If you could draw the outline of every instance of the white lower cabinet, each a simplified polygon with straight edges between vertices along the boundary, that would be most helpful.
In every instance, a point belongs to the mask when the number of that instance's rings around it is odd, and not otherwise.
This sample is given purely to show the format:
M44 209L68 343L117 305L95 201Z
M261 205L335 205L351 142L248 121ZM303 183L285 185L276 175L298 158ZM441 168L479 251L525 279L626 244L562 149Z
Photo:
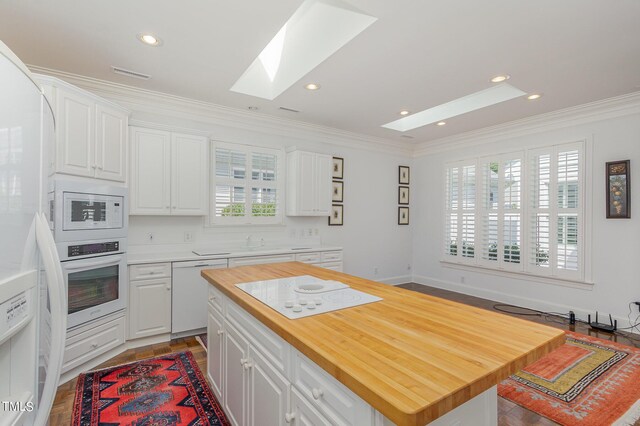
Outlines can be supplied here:
M224 330L222 314L216 309L209 305L207 333L207 342L208 346L207 355L207 374L214 393L218 399L222 399L224 359Z
M129 269L129 307L128 311L129 325L129 339L134 339L162 334L171 332L171 316L172 284L170 264L166 263L161 264L139 265L132 265Z
M209 341L208 358L208 378L214 391L221 401L231 424L256 426L263 425L350 425L365 426L373 424L373 408L332 377L310 361L282 339L226 297L222 296L215 299L220 305L208 304L209 313L208 334ZM218 306L222 307L222 315Z

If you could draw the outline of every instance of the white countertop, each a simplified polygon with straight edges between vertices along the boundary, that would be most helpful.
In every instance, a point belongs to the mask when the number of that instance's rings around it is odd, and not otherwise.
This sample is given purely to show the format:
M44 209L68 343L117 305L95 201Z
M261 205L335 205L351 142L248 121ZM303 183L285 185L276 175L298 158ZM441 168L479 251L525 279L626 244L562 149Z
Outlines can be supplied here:
M300 249L293 247L288 248L284 247L272 248L267 247L254 249L246 249L240 248L223 250L221 249L217 251L222 252L229 252L229 254L211 255L199 256L189 250L158 252L153 251L145 252L143 247L138 246L133 253L129 252L127 255L127 262L129 265L136 264L187 261L217 259L277 255L342 250L342 247L332 246L321 246L307 247Z

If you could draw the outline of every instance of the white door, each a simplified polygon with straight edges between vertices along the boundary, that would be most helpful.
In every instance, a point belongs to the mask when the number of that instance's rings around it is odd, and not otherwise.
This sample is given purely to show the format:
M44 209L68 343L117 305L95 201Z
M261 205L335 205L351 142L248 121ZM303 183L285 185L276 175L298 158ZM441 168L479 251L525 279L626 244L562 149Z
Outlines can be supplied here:
M171 178L170 147L170 133L157 130L131 127L131 139L130 206L130 214L149 215L170 215L171 190L170 186Z
M298 156L298 177L297 188L298 210L298 215L315 215L315 211L317 207L316 196L315 190L316 186L314 171L315 165L315 154L306 152L300 152Z
M249 348L249 356L249 424L253 426L270 425L286 425L285 416L289 408L289 403L290 383L260 354L252 347Z
M96 177L98 178L123 182L126 180L127 150L127 116L117 109L106 106L98 105L96 109Z
M173 133L171 137L171 215L205 215L207 204L208 172L207 166L208 156L208 139L204 137Z
M330 426L331 424L328 419L327 419L314 408L296 389L292 387L291 396L291 411L286 414L286 420L291 420L288 422L298 426L318 426L323 425Z
M133 339L171 332L171 278L164 278L162 279L154 279L135 281L130 281L129 322L129 337Z
M222 316L216 309L210 306L208 314L207 341L207 369L208 377L214 393L219 400L222 400L223 378L223 371L224 367L223 360L223 354L224 332Z
M327 155L317 155L316 160L316 166L315 170L317 190L316 197L316 211L317 215L324 215L329 216L331 212L332 196L332 157Z
M94 177L96 169L94 148L95 140L95 129L94 125L95 103L84 97L56 88L56 99L57 151L57 171L73 175Z
M247 386L247 382L245 371L245 365L248 361L248 342L228 321L225 325L224 342L225 365L223 385L224 410L233 426L242 426L246 425L246 411L248 395Z

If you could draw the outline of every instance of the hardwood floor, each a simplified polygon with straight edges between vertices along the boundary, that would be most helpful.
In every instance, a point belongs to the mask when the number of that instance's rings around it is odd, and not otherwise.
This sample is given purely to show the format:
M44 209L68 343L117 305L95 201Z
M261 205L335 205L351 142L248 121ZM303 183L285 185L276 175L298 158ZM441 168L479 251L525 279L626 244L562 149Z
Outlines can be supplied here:
M113 358L107 362L94 369L99 369L133 362L175 352L187 351L191 351L201 371L206 375L206 352L202 346L196 341L194 337L175 339L170 342L147 346L127 351ZM75 394L76 378L59 387L54 402L50 417L50 426L67 426L71 424L72 412Z
M188 350L192 352L201 370L206 373L206 353L194 337L171 340L171 342L143 347L127 351L96 368L103 368L136 361L169 353ZM500 426L543 426L556 425L556 423L533 412L502 398L498 398L498 422ZM635 338L627 333L619 333L613 334L594 331L584 324L569 325L568 321L558 317L546 316L515 316L542 323L565 330L569 330L635 347L640 347L640 337ZM58 388L51 415L50 421L52 426L66 426L70 424L75 392L75 379ZM498 302L412 283L399 286L403 288L447 299L490 310L494 310L493 305ZM640 420L635 425L640 426Z

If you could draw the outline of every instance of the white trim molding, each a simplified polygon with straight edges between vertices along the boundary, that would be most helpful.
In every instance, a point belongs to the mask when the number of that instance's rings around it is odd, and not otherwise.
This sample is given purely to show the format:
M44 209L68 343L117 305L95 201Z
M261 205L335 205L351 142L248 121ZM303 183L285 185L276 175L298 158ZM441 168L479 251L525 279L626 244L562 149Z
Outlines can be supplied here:
M413 146L410 142L399 141L364 135L319 125L238 109L140 88L32 65L27 66L33 72L58 78L125 107L132 111L142 112L167 116L230 128L236 128L273 135L292 137L317 143L411 156L413 152Z

